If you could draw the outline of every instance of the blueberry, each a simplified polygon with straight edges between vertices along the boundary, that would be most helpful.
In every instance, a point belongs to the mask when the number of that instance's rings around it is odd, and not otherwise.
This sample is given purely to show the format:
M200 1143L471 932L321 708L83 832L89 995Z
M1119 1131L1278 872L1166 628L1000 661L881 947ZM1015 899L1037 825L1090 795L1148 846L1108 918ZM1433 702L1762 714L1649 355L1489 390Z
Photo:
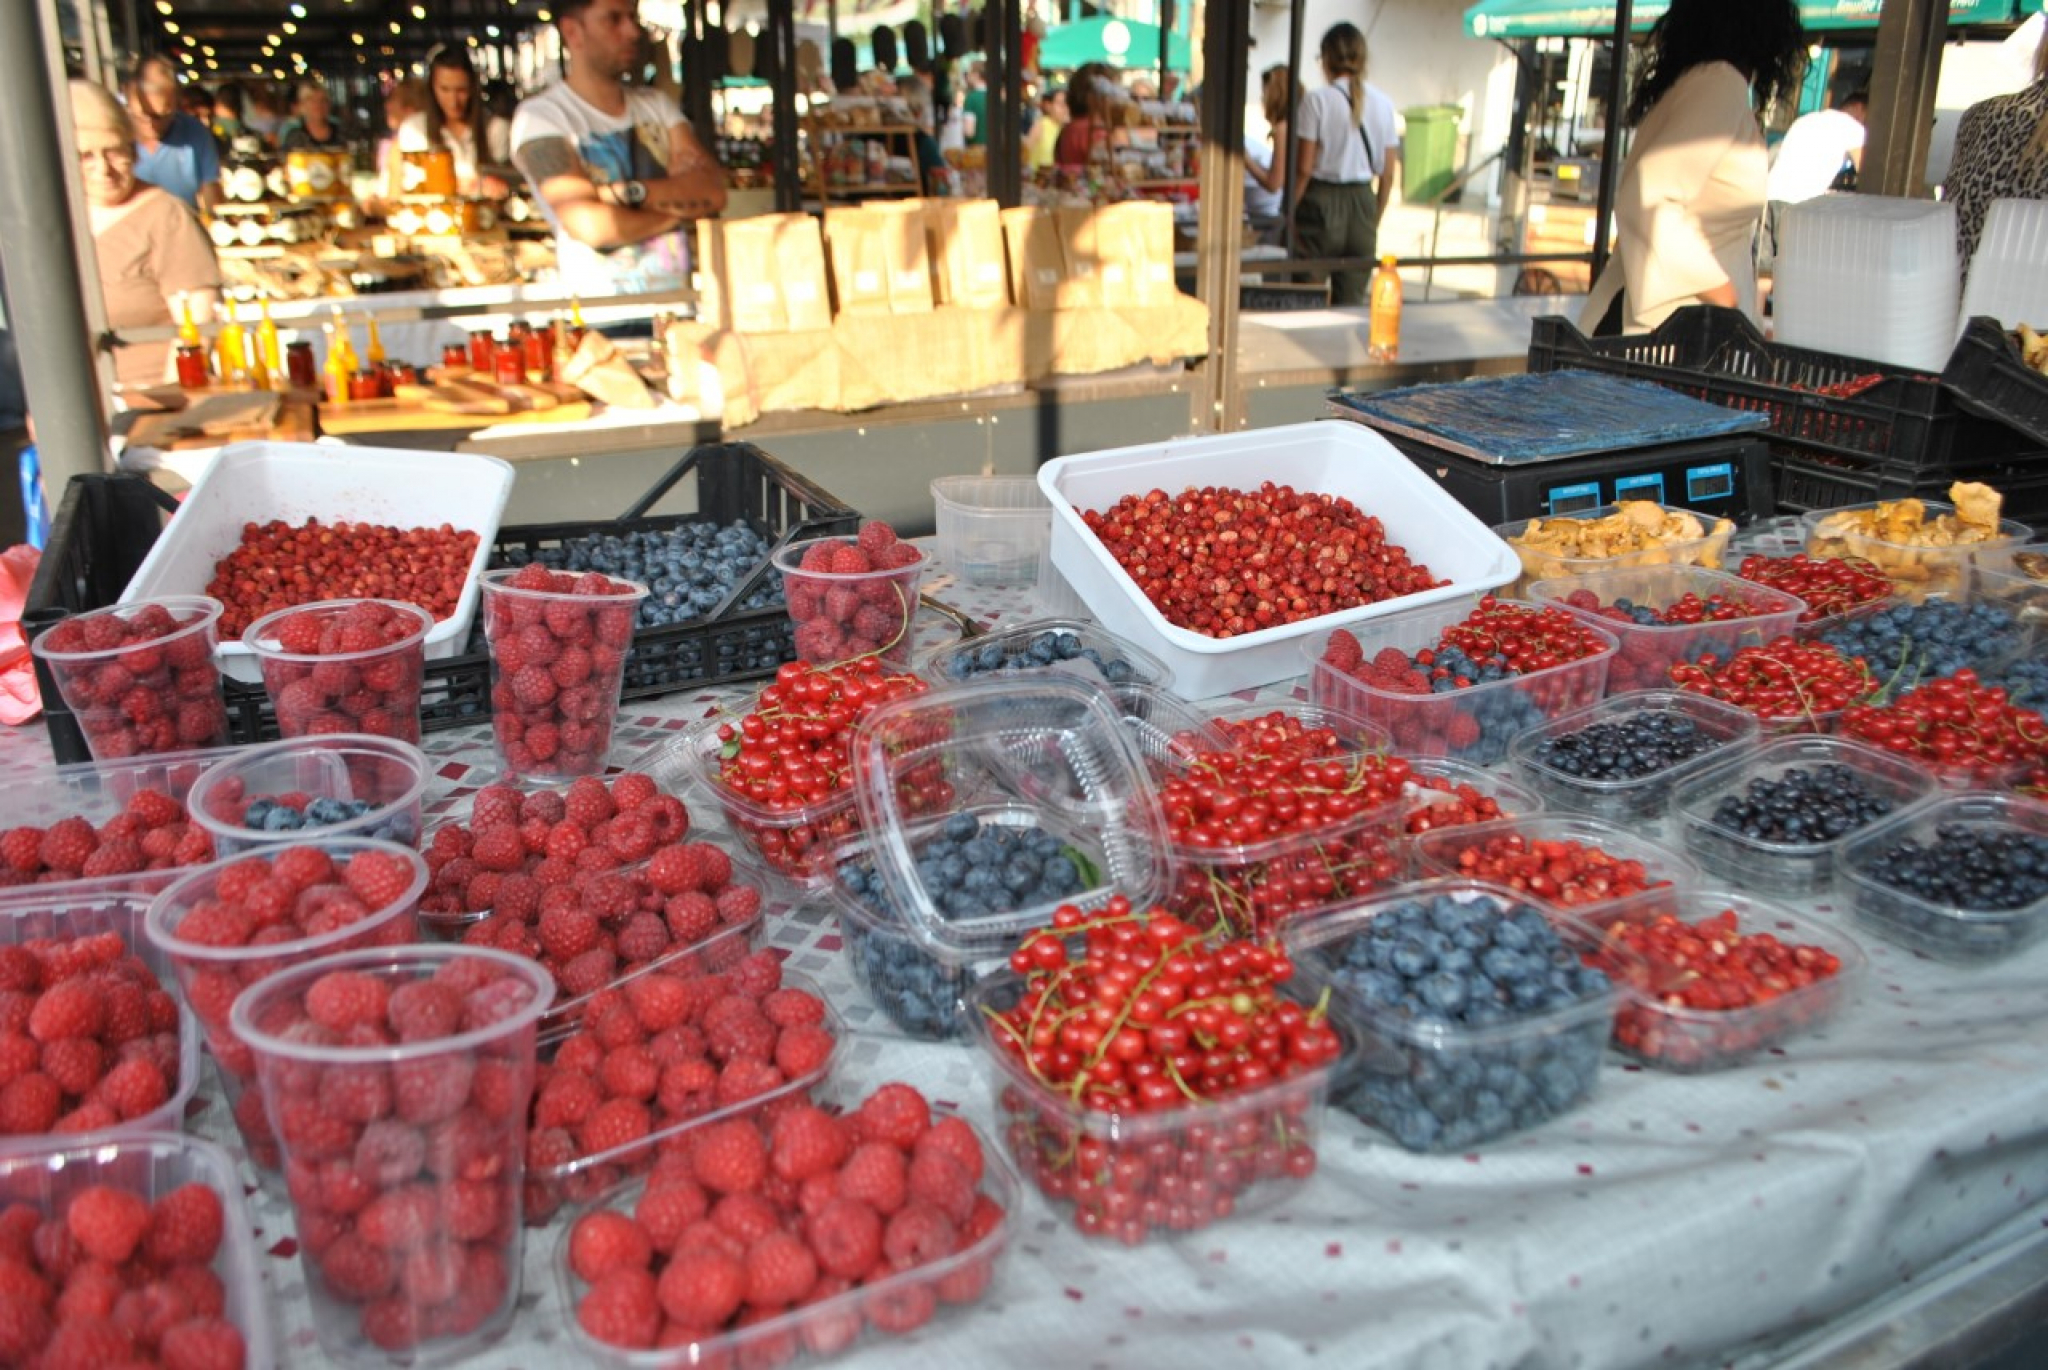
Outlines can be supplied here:
M1594 782L1639 780L1721 747L1723 740L1704 730L1693 718L1674 712L1654 711L1632 714L1612 722L1599 722L1545 738L1530 751L1533 760L1568 777Z
M1724 795L1711 815L1715 824L1757 841L1780 843L1820 843L1840 838L1893 811L1892 799L1877 793L1854 770L1834 762L1811 767L1790 767L1775 778L1754 777L1740 794Z
M1008 675L1026 671L1047 669L1063 663L1083 663L1111 683L1125 683L1144 679L1136 667L1128 660L1085 645L1079 634L1065 630L1046 630L1030 637L963 648L944 659L942 670L949 679L964 680L984 675Z

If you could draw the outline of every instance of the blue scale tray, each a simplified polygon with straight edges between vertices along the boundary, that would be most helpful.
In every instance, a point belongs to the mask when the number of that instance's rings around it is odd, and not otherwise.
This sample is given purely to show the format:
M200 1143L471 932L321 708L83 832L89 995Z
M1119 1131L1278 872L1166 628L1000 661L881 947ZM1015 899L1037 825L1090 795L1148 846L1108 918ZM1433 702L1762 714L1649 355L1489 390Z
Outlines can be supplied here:
M1768 428L1768 415L1730 409L1681 395L1659 385L1579 369L1547 373L1501 376L1375 392L1332 391L1330 399L1334 412L1372 427L1491 465L1517 465L1680 442Z

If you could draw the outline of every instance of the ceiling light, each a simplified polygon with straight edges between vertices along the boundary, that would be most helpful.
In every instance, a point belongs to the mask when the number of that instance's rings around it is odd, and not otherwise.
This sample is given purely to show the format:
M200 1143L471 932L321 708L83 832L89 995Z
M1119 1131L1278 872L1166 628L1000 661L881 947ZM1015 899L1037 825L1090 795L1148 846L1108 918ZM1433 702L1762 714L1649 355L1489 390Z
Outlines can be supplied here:
M500 32L497 26L493 25L487 25L485 29L486 36L490 38L495 39L500 36Z
M160 15L170 16L173 12L173 7L169 0L156 0L156 8Z
M282 33L289 35L294 35L298 32L298 28L297 24L291 21L286 21L280 25Z
M365 38L361 33L357 32L351 34L351 40L354 45L361 46L365 43Z
M167 33L175 35L179 32L179 25L175 22L167 19L164 23L164 28Z
M415 20L423 20L428 16L425 7L419 4L414 4L410 9Z

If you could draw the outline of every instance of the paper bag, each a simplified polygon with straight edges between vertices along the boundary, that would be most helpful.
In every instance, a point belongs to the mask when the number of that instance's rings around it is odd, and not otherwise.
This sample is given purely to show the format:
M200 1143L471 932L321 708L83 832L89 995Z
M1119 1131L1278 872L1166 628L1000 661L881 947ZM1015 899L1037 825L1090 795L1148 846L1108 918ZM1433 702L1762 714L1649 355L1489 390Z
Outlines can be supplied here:
M779 280L776 244L783 216L772 215L732 220L699 220L700 301L706 317L722 328L744 333L773 333L787 331L790 325Z
M881 220L888 279L889 310L896 314L930 313L935 303L925 225L928 205L934 202L921 199L905 199L871 204L863 209Z
M775 240L775 254L788 328L795 333L830 329L831 316L823 240L819 222L808 214L793 213L773 216L778 222Z
M829 262L835 313L890 313L890 260L886 221L859 208L826 209L824 231Z
M1065 270L1057 291L1057 305L1061 308L1095 308L1104 305L1104 270L1106 263L1095 208L1059 208L1055 214ZM1128 298L1120 274L1118 290Z
M1000 208L993 200L930 200L925 224L932 258L935 295L940 304L983 309L999 308L1010 302Z
M1095 212L1094 242L1101 255L1103 303L1112 308L1168 305L1176 293L1173 258L1174 234L1172 207L1162 202L1132 201L1102 207Z
M1017 305L1034 310L1057 309L1066 269L1061 232L1053 211L1032 207L1002 209L1000 219L1004 234L1012 294Z

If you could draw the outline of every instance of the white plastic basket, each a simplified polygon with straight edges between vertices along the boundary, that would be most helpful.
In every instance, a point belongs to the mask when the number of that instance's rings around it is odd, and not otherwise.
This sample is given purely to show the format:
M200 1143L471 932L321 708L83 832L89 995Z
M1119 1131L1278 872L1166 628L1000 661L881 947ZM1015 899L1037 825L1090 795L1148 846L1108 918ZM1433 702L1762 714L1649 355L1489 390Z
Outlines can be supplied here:
M1333 628L1500 587L1518 576L1521 565L1511 548L1382 437L1356 424L1326 421L1143 445L1055 459L1040 468L1039 483L1053 506L1051 562L1104 626L1157 656L1173 669L1178 693L1202 699L1283 679L1300 673L1299 639ZM1382 522L1387 538L1448 583L1431 590L1226 639L1213 638L1169 623L1085 525L1081 510L1103 510L1125 495L1202 486L1255 487L1268 480L1300 490L1342 496Z
M425 653L433 660L462 654L479 595L476 577L487 565L514 478L513 467L499 459L482 455L272 442L229 445L207 466L125 589L123 601L167 595L205 593L218 561L238 547L246 522L368 522L404 528L448 526L478 534L478 544L454 613L428 631ZM255 658L239 641L222 640L216 654L224 675L254 683L261 678Z

